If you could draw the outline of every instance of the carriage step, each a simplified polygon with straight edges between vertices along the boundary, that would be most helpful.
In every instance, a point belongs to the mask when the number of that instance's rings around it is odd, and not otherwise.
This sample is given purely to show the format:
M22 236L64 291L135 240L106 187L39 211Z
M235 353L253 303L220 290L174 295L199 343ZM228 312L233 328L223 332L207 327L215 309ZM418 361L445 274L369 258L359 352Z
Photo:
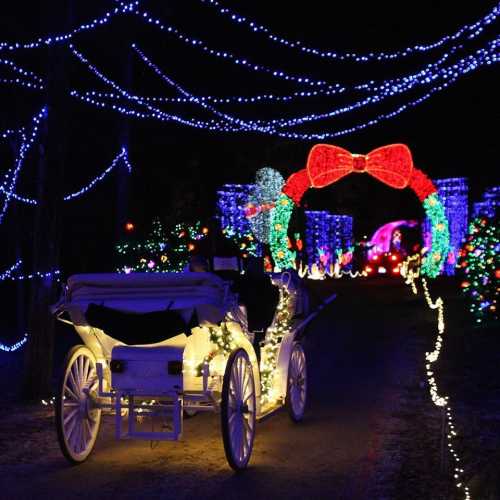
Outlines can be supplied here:
M157 441L176 441L182 436L183 418L182 420L183 404L183 400L181 395L175 395L171 404L166 405L158 404L143 406L134 403L134 396L128 395L128 403L122 406L121 400L126 394L117 394L115 402L115 436L117 440L124 439L150 440ZM154 426L155 423L154 418L159 418L157 425L166 430L156 431L146 431L138 430L137 427L140 427L145 419ZM127 426L127 433L122 433L122 417L121 412L122 408L127 409L128 413L126 420ZM169 420L165 419L170 416Z

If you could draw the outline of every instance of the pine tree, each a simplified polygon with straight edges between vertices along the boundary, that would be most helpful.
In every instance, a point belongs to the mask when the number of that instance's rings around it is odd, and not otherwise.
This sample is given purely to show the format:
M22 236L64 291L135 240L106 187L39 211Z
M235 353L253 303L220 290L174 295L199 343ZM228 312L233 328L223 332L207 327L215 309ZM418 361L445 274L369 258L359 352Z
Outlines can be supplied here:
M461 285L469 304L469 309L476 326L486 322L498 321L498 299L500 287L500 230L497 220L492 220L484 217L474 219L469 227L469 233L465 243L460 252L459 266L462 270L464 280Z
M193 225L185 224L177 224L168 232L158 216L152 222L152 227L146 238L142 240L136 237L133 225L128 225L130 233L126 240L115 247L118 254L118 266L117 271L122 273L141 272L182 272L186 267L189 261L190 255L196 248L197 241L204 237L209 231L198 222Z

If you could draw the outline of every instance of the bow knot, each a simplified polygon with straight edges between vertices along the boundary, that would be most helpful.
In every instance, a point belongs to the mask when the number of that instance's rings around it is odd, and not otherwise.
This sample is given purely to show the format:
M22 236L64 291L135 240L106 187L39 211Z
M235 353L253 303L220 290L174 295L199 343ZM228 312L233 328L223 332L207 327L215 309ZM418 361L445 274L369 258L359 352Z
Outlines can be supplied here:
M378 148L365 155L352 154L348 151L337 146L322 144L317 144L310 150L306 168L311 186L316 187L323 187L335 182L353 172L361 173L365 172L388 185L395 188L402 189L408 185L413 169L413 161L409 148L402 144L395 144Z
M354 154L352 155L353 159L353 167L354 171L361 173L366 171L366 162L367 160L365 155Z

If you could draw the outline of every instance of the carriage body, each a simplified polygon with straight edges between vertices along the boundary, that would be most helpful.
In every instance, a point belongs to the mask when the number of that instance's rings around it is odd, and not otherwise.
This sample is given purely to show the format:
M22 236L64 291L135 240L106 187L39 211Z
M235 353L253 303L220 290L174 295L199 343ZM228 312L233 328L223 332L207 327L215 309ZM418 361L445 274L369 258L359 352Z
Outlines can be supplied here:
M238 304L238 298L230 289L229 283L210 273L157 274L149 273L125 275L107 274L76 275L69 278L64 295L53 309L58 318L72 324L86 346L73 349L68 356L56 409L59 441L64 454L71 462L80 462L86 459L95 442L102 410L108 409L115 412L115 431L117 439L177 440L182 437L183 417L201 411L220 412L227 459L234 469L245 468L250 457L256 421L283 406L287 399L290 360L293 356L294 346L300 358L303 352L296 342L296 335L301 328L300 323L292 320L298 311L297 292L290 283L283 283L282 277L275 277L273 281L280 291L280 301L272 323L267 329L260 350L260 363L254 344L254 333L249 331L245 308ZM126 344L88 321L86 312L91 304L132 315L170 310L183 317L186 325L196 318L196 322L174 336L151 344ZM240 442L232 444L229 422L237 420L231 416L235 410L241 418ZM152 420L146 431L138 424L138 420ZM301 417L300 401L296 417ZM233 402L236 392L241 401ZM71 320L63 319L66 312ZM305 358L302 362L305 376ZM233 390L231 384L241 387Z

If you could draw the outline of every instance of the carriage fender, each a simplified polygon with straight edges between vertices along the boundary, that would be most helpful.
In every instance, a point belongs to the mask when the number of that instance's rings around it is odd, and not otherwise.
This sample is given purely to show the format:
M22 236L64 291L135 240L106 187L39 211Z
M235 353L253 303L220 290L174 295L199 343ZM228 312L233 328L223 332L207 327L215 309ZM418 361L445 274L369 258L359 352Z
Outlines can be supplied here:
M296 331L293 330L286 334L281 341L276 368L274 375L274 386L277 391L278 397L283 400L286 398L288 374L288 368L291 354L295 341Z

